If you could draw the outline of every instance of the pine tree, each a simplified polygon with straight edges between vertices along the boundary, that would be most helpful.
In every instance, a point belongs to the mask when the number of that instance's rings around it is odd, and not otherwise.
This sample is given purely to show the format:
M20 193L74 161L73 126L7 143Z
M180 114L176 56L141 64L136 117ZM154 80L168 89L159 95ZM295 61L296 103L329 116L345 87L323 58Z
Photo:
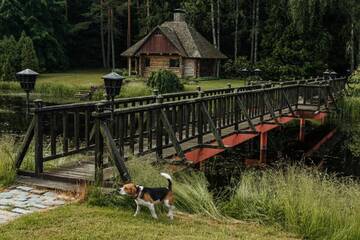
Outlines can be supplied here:
M38 60L33 43L32 39L28 37L26 37L23 44L21 48L21 65L22 69L26 69L28 68L38 72L39 69L39 64Z
M16 80L16 73L14 68L11 63L11 59L10 56L7 56L2 67L2 70L1 81L12 81Z

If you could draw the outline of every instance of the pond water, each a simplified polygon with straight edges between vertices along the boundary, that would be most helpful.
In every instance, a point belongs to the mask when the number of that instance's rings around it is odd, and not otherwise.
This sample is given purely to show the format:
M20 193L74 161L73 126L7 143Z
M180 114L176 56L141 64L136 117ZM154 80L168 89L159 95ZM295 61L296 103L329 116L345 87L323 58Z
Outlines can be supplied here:
M15 134L19 134L25 131L28 125L28 120L26 117L26 104L24 99L22 96L18 96L0 95L0 134L5 133Z

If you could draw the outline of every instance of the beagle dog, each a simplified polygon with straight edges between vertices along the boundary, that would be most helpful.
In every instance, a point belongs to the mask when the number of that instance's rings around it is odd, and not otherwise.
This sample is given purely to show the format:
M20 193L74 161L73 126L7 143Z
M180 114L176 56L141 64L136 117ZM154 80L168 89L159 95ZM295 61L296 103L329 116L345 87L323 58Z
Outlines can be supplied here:
M141 206L146 206L150 211L153 218L158 219L157 215L155 211L155 205L160 203L164 203L164 205L169 209L167 216L173 221L174 199L172 188L172 179L170 175L166 173L159 174L164 177L168 180L168 188L149 188L131 183L125 184L120 189L120 194L129 196L134 199L137 206L134 216L137 216L140 211Z

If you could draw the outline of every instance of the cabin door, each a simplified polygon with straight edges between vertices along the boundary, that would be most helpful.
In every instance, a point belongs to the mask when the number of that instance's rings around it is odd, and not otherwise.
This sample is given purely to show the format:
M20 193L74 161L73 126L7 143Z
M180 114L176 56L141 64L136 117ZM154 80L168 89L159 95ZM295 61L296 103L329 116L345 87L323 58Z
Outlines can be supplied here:
M184 59L184 75L185 79L187 77L194 77L195 75L195 61L192 59Z

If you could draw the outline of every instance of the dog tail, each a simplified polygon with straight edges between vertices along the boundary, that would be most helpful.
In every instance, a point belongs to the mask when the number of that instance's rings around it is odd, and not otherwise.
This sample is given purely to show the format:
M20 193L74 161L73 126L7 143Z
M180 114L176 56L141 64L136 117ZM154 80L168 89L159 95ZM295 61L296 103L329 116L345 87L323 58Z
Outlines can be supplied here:
M170 175L166 173L160 173L161 176L165 177L168 181L168 188L171 192L172 190L172 179Z

